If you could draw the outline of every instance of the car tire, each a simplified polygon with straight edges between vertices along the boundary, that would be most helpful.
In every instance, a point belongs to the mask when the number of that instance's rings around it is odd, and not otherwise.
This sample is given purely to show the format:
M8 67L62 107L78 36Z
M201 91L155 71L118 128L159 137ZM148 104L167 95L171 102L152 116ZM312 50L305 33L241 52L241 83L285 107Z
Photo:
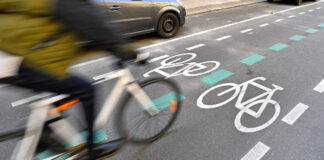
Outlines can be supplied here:
M295 5L301 5L302 1L303 0L294 0Z
M267 2L274 2L274 0L267 0Z
M166 12L168 13L163 14L160 19L158 24L158 28L157 31L158 35L164 38L168 38L172 37L178 32L179 28L179 21L178 17L174 14L170 12Z

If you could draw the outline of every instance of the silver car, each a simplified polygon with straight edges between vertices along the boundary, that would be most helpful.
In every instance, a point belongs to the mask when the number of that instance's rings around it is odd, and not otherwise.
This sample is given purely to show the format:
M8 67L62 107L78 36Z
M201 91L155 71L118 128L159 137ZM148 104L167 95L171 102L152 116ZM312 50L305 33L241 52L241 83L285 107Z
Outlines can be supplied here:
M179 30L180 26L184 25L185 21L186 11L182 4L179 0L94 0L97 4L103 7L109 17L111 22L121 24L126 30L126 36L134 36L153 32L157 32L161 37L168 38L174 36Z

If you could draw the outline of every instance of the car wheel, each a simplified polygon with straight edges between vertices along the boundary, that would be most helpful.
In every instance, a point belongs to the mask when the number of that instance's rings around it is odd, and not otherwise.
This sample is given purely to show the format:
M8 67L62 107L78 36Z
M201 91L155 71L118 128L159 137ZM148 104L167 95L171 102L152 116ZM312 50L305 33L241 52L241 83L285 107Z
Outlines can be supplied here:
M274 2L274 0L267 0L267 2Z
M160 19L158 25L158 29L157 31L158 35L164 38L168 38L172 37L178 32L179 28L179 20L177 16L174 14L169 12L164 14L163 14Z
M301 5L302 1L303 0L295 0L295 5Z

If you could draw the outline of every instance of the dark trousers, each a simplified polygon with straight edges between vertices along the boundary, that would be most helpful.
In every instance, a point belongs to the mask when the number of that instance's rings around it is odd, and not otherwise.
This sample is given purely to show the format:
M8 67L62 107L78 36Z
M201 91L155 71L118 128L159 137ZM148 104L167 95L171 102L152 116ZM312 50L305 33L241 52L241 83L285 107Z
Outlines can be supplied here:
M58 94L68 94L72 98L79 99L82 104L83 109L89 133L88 140L88 145L91 145L93 142L93 134L94 112L94 104L95 92L94 88L90 83L83 79L75 76L71 77L61 80L55 78L51 76L37 71L29 67L25 66L21 66L19 70L18 76L6 83L16 86L31 89L37 92L47 91L48 92L52 92Z

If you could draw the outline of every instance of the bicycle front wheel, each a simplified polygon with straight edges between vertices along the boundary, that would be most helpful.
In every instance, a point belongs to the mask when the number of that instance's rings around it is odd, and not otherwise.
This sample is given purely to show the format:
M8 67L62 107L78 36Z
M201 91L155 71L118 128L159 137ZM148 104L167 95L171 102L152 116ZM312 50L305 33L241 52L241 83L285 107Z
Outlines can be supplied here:
M117 113L115 117L115 125L120 135L127 137L128 141L140 144L145 143L149 143L157 139L163 135L170 128L174 122L180 110L180 106L182 98L184 98L180 96L180 91L176 84L173 81L160 78L156 78L141 83L139 84L141 88L147 95L152 101L152 105L157 111L157 113L153 115L142 106L136 99L132 94L128 93L122 103L121 107L118 108Z

